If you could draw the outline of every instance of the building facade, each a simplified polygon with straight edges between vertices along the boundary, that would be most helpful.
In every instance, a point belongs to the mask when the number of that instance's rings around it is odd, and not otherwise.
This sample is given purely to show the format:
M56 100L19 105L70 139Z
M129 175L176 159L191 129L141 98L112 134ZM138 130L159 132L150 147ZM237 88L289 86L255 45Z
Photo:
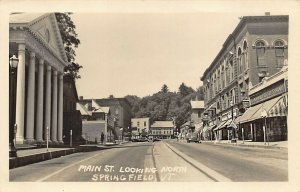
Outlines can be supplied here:
M64 76L64 86L63 91L64 89L63 98L64 102L63 111L63 120L64 118L63 125L63 140L65 144L66 144L70 143L71 133L71 129L72 131L72 140L73 144L83 144L82 131L82 123L81 114L79 110L78 111L76 107L78 100L78 96L76 86L74 79L68 76Z
M151 126L150 128L149 137L163 139L171 139L173 137L174 133L174 126L173 121L155 121Z
M287 128L288 108L288 68L287 63L279 72L267 78L265 78L258 84L250 88L249 93L250 101L251 105L249 109L247 109L245 113L237 119L239 123L241 128L239 131L240 135L239 139L242 139L256 141L283 141L287 140L287 136L288 132Z
M204 97L205 105L204 120L206 128L209 132L214 133L212 138L221 139L228 139L237 137L236 132L236 118L244 113L249 106L250 102L249 92L250 88L260 83L264 78L269 77L280 71L284 64L284 60L288 59L288 16L272 16L268 14L264 16L248 16L242 17L239 23L232 33L228 37L224 43L222 48L217 55L211 64L206 70L201 78L204 88Z
M132 118L131 121L131 129L132 137L137 138L141 136L147 135L149 133L150 123L150 118L148 117L144 117L146 118Z
M87 111L86 115L88 122L83 122L83 127L87 124L92 121L103 121L105 117L104 113L101 111L105 110L109 111L107 119L108 123L108 140L112 140L112 139L116 140L121 138L124 131L127 131L131 124L131 107L127 99L123 98L96 99L83 99L83 97L80 97L79 102L80 105L77 107L84 108L86 112ZM87 115L90 114L90 116Z
M63 143L63 79L64 67L68 65L67 58L56 19L55 14L53 13L42 14L38 13L17 13L10 15L9 22L9 57L16 55L19 60L17 71L16 109L16 116L14 121L17 125L16 140L16 144L33 143L42 143L46 140L47 134L47 129L52 143Z

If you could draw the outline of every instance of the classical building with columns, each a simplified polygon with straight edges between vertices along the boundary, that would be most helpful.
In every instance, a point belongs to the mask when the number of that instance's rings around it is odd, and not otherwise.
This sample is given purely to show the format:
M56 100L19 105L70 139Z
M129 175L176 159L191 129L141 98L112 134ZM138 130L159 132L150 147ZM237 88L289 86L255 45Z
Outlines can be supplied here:
M52 143L63 143L63 79L64 67L67 66L67 58L55 15L54 13L17 13L10 15L9 22L9 56L16 55L19 60L17 71L16 106L16 117L15 122L17 125L16 140L16 144L33 143L43 143L46 139L48 129L49 138Z

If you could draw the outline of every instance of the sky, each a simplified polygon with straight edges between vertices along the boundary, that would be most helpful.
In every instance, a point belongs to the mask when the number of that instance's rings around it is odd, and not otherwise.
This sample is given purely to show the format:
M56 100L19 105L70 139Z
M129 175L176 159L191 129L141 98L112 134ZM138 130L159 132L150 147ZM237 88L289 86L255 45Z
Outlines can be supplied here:
M205 70L211 63L221 48L229 34L233 32L240 20L238 17L252 15L265 15L262 10L255 12L203 12L199 11L191 12L127 12L114 12L92 13L86 12L74 13L71 17L75 24L77 33L81 43L76 51L76 61L84 67L80 71L81 79L76 80L78 95L87 98L105 98L111 95L118 97L123 97L127 95L135 95L142 97L158 92L164 83L168 86L170 91L177 91L182 82L196 90L202 83L200 79Z

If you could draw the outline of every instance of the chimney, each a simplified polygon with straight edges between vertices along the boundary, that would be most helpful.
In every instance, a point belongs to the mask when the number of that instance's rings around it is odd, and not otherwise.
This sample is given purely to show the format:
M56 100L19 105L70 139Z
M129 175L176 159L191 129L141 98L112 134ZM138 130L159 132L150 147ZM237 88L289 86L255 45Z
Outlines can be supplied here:
M265 12L265 16L270 16L270 12Z
M83 96L79 96L79 101L82 101L83 100Z

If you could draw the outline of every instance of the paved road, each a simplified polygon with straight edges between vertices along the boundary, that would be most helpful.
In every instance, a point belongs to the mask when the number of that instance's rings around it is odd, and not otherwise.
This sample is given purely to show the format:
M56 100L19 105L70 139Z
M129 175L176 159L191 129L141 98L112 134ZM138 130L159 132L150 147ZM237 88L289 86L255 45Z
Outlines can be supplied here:
M230 146L224 146L204 144L192 143L186 143L174 141L167 141L170 145L192 158L223 175L234 181L288 181L288 161L287 149L273 149L253 148Z
M115 148L100 151L84 153L78 153L50 160L13 169L10 170L10 181L83 181L90 182L94 181L103 182L111 181L118 182L137 182L142 181L146 182L163 181L214 181L210 178L200 172L173 152L162 142L146 142L142 143L131 143L115 147Z
M211 182L218 181L287 181L287 150L274 150L224 147L213 145L189 143L185 143L174 141L158 142L130 143L114 147L115 148L100 151L81 153L77 153L62 157L13 169L10 170L10 181L74 181L97 182L128 182L183 181Z

